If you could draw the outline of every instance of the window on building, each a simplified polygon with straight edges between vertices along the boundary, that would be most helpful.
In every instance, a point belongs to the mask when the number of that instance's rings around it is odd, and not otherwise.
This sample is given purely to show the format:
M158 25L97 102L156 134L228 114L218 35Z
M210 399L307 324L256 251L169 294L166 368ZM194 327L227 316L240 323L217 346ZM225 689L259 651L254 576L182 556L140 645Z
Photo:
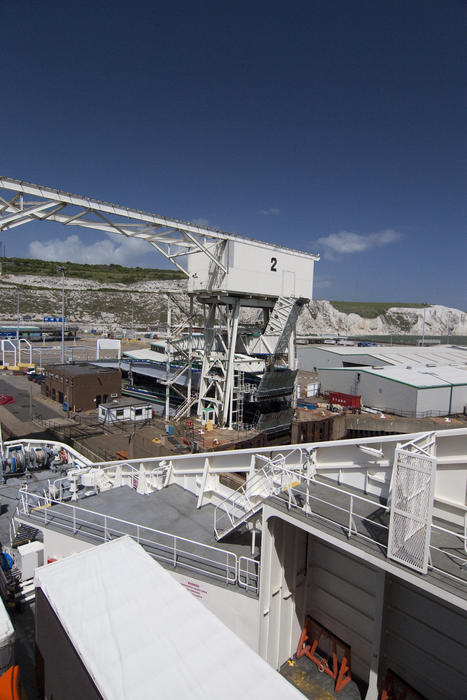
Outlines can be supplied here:
M143 409L141 408L137 408L139 409L135 409L134 412L135 417L144 415L143 414Z
M116 412L116 417L123 417L124 413L124 410L122 409L117 409Z

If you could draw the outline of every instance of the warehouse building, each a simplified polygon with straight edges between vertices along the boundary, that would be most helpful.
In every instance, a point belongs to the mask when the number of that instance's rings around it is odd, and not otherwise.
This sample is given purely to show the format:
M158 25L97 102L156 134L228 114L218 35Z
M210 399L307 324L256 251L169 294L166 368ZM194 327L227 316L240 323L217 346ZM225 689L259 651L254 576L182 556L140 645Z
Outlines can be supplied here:
M424 365L430 363L441 366L454 365L462 365L467 363L467 346L441 345L429 347L405 346L391 346L393 345L366 347L330 345L322 345L299 345L297 348L298 366L300 370L313 371L318 368L331 367L345 367L368 366Z
M66 364L50 365L45 368L45 380L41 388L42 394L62 404L65 410L82 411L91 410L112 399L121 397L121 371L115 368L103 367L97 367L88 363L80 364Z
M442 416L465 413L467 404L467 366L440 366L421 365L417 366L401 366L342 368L321 368L317 370L322 392L336 391L361 397L362 405L396 415L413 417Z

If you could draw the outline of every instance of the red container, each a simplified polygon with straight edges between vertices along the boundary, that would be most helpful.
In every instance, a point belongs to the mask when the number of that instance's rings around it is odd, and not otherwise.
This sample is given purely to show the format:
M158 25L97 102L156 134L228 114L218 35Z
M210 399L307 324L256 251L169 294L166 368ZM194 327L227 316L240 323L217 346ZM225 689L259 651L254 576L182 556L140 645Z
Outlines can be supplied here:
M347 408L361 408L361 396L356 396L343 393L339 392L329 392L329 403L334 404L338 404L343 406Z

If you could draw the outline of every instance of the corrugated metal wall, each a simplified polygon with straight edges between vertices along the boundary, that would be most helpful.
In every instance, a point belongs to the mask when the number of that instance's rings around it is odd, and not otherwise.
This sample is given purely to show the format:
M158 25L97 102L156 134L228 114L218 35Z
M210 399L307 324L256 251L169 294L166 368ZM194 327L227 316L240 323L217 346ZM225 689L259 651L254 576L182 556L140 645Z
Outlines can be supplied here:
M308 561L307 592L307 611L316 619L344 641L351 646L352 664L352 671L367 682L371 660L376 596L378 581L377 571L352 557L314 538L310 538Z
M429 700L460 700L467 697L467 615L439 600L434 598L391 576L387 575L382 645L382 671L389 667Z
M365 682L369 681L370 669L379 676L378 686L380 691L387 669L391 669L428 700L462 700L467 697L467 613L365 562L288 523L274 517L267 520L272 537L264 537L267 553L263 560L260 632L260 654L277 668L295 651L306 612L351 646L352 674ZM331 654L331 644L322 644L323 655ZM378 638L381 631L381 645Z

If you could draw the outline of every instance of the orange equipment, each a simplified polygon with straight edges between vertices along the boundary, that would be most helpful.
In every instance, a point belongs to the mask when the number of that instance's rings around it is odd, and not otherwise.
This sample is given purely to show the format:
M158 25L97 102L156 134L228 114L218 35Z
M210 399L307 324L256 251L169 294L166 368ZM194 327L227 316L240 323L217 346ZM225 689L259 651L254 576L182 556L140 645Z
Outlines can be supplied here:
M335 682L335 689L336 693L340 692L351 680L351 659L350 646L345 643L310 616L306 615L304 625L295 657L299 658L305 655L315 663L319 671L327 673ZM317 648L322 637L326 637L330 640L332 648L332 668L330 668L327 659L321 656L316 655ZM338 649L342 657L340 663L338 660Z
M20 678L20 671L19 666L11 666L4 674L0 676L0 700L27 700Z

